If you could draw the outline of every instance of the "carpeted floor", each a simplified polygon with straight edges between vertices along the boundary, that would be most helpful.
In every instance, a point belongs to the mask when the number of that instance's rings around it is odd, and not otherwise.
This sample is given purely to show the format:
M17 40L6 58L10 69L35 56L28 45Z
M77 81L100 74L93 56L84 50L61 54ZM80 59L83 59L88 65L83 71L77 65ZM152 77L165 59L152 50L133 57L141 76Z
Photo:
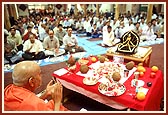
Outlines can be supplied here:
M96 45L106 48L110 48L112 46L108 46L106 45L102 46L102 44L100 43Z
M100 38L92 38L86 39L89 41L97 41L102 40L102 37L98 37Z
M115 109L111 108L99 103L81 95L77 93L72 92L70 92L70 94L72 93L73 95L73 96L71 95L68 101L65 102L64 105L71 110L76 111L81 110L79 109L84 108L91 111L115 111ZM38 93L45 89L45 88L47 84L52 78L52 73L56 70L61 68L66 67L66 63L65 62L61 62L61 63L46 65L48 66L41 66L42 72L42 81L43 79L42 86L40 88L35 91L35 93ZM155 44L157 45L152 45L152 52L150 64L150 67L154 65L158 66L160 70L164 73L164 44ZM11 72L7 72L9 73L4 73L4 86L5 88L8 84L12 83L11 74ZM64 94L66 94L66 91L69 92L67 89L65 89ZM85 101L81 101L81 99L82 97L82 100L86 100Z

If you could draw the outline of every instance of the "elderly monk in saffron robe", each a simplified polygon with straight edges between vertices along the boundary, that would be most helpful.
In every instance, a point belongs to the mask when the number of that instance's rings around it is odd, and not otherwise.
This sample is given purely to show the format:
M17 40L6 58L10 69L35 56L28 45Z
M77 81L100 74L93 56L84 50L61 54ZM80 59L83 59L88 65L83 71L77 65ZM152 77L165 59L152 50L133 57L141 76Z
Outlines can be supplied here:
M7 111L63 111L68 110L61 104L62 96L62 87L61 83L58 82L53 84L53 80L50 81L47 86L43 93L41 93L40 97L36 96L35 92L34 94L33 92L40 86L42 82L41 75L41 70L39 66L36 62L32 61L23 61L15 65L12 75L13 82L14 83L9 85L5 88L4 93L4 110ZM49 96L53 97L46 103L44 100Z

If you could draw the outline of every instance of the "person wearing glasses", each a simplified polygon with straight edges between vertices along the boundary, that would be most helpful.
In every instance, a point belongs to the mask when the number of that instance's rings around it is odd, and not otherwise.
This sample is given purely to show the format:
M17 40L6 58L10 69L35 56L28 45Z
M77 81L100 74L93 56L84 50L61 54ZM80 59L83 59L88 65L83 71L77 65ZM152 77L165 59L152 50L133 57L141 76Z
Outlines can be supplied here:
M49 30L49 36L48 36L44 39L43 44L45 50L44 53L45 51L45 56L57 56L61 55L65 53L65 50L64 49L60 49L60 46L58 38L55 36L54 35L54 31L53 30Z

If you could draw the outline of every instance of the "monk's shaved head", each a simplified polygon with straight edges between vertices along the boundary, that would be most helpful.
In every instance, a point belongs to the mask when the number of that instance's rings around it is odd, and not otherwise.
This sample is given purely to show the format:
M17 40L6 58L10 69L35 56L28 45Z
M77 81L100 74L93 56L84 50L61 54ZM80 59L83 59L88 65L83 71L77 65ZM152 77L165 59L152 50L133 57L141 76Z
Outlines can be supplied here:
M14 68L12 75L13 83L18 86L22 86L26 84L27 84L29 78L34 77L40 73L41 71L39 66L36 62L32 61L23 61L17 64L16 65Z

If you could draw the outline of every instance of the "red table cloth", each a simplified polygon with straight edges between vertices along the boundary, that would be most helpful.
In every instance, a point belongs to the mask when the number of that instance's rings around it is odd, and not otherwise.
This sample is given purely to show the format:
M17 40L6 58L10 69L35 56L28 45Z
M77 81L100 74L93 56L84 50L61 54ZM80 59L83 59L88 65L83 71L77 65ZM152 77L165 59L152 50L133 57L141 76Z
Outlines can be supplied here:
M139 77L138 81L139 80L143 80L145 83L143 87L149 89L146 95L146 96L145 100L141 101L138 100L134 98L135 97L129 94L135 94L135 87L131 87L131 82L134 77L133 73L124 83L126 90L123 95L111 97L106 96L108 98L123 105L129 107L127 108L132 108L141 111L158 111L160 108L160 101L164 94L164 88L163 75L161 71L159 69L156 73L156 77L154 78L150 78L151 68L146 68L146 71L143 77ZM96 85L90 86L83 84L83 77L76 74L79 70L79 66L77 63L77 70L72 73L73 72L69 72L63 75L59 76L53 73L53 76L60 79L64 80L75 85L76 86L80 87L95 94L97 94L101 96L105 96L105 95L101 94L98 90L98 85L100 84L99 81ZM151 82L152 84L151 88L147 86L147 82ZM78 91L79 93L81 92L79 91Z

